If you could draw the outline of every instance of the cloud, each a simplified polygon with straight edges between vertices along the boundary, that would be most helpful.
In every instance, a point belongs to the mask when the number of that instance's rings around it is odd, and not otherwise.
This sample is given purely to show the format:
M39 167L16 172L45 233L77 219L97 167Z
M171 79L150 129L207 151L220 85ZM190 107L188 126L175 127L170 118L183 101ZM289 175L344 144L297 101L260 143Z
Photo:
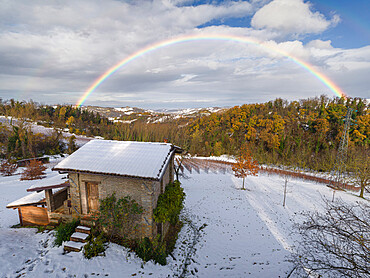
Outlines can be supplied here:
M251 21L251 25L255 28L260 29L268 29L277 30L284 34L292 34L296 35L314 33L321 33L331 26L335 26L340 20L338 15L334 15L332 19L327 19L321 13L312 11L310 3L302 0L273 0L273 1L264 6L255 13Z
M332 43L331 40L324 41L322 40L317 39L310 41L307 45L307 47L321 49L333 49L333 48L331 44Z
M193 5L195 1L187 0L171 1L167 0L157 1L72 0L63 2L33 1L6 1L0 9L0 97L7 99L14 97L50 103L76 103L86 89L105 71L133 53L157 42L184 35L223 34L255 38L270 46L282 49L310 63L344 87L347 93L358 92L368 95L367 85L370 72L369 61L370 54L368 48L346 50L335 48L329 40L314 40L306 44L298 39L285 40L279 28L232 27L225 25L199 27L215 20L234 18L248 20L258 8L262 7L255 16L277 0L266 5L267 0L243 1L227 1L216 4ZM200 40L180 43L158 49L135 59L112 75L91 94L86 104L121 106L128 105L157 108L201 106L205 103L217 106L230 106L250 102L260 102L270 100L278 96L295 99L322 93L332 94L320 81L287 58L256 45L221 40L213 41ZM322 15L311 11L308 3L292 0L299 7L306 7L307 15L298 9L299 18L311 24L318 22L327 28L335 19L325 19ZM351 78L355 79L358 85L350 87Z
M137 50L154 42L186 33L190 30L195 30L200 25L215 19L243 16L252 13L251 5L247 2L237 2L229 1L224 4L217 5L203 4L205 5L179 7L170 1L143 1L121 2L110 0L104 1L104 5L99 0L82 0L80 1L70 1L64 5L60 3L39 1L10 1L3 5L0 11L0 61L12 60L15 65L15 70L18 71L20 64L24 64L23 68L32 71L31 63L37 67L37 55L41 54L39 60L39 64L57 65L67 70L78 69L87 65L91 65L90 70L99 72ZM13 54L9 56L9 49Z

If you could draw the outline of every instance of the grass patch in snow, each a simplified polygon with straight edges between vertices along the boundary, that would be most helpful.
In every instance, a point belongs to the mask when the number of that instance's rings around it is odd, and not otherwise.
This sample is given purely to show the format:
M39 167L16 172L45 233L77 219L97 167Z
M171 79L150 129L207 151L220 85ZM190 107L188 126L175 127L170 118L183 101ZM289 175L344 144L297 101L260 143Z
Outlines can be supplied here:
M54 243L56 246L60 246L62 245L64 241L68 241L73 233L75 232L75 228L79 225L79 220L73 219L73 221L68 223L63 223L59 225L56 229L55 239Z
M105 256L105 251L107 247L107 241L103 234L102 233L97 236L90 235L89 237L90 239L88 243L84 246L84 251L83 251L85 258L90 259L93 257L100 256Z
M41 226L33 225L27 226L23 226L19 223L10 227L11 228L17 229L24 228L32 228L37 229L37 233L42 233L46 231L49 231L55 229L55 227L53 226Z

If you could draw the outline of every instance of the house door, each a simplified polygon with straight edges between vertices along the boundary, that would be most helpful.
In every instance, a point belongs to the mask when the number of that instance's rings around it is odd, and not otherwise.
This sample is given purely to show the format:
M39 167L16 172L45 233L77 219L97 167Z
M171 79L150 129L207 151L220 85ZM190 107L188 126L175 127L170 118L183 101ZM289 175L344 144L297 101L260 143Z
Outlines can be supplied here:
M88 205L88 211L89 213L97 211L99 208L99 200L98 183L88 182L86 184L87 189Z

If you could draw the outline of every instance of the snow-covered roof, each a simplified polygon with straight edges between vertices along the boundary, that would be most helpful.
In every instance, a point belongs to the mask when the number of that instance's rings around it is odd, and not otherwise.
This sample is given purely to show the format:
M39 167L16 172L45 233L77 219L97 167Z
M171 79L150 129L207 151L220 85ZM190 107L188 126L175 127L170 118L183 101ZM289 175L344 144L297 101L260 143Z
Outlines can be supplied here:
M139 142L127 141L97 140L92 140L83 146L71 155L63 160L53 168L53 170L62 171L72 171L125 176L147 178L159 180L172 154L178 148L168 143Z
M28 205L45 203L45 192L43 191L39 192L34 192L27 195L17 200L10 203L5 207L10 208L21 206ZM53 194L57 193L58 192L64 188L57 188L59 189L54 189L52 190Z
M69 185L68 179L66 174L59 174L47 179L35 180L33 185L29 188L27 190L28 192L35 191L39 191L48 189L64 187L68 187Z

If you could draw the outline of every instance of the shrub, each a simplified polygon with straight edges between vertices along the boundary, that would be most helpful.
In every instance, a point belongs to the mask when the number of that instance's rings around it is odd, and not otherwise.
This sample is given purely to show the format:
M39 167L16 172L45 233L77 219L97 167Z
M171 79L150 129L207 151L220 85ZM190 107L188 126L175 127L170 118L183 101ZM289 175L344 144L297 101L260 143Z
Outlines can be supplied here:
M178 235L181 230L183 226L183 224L180 220L176 225L170 225L165 237L163 240L165 242L166 246L166 252L167 254L171 254L175 248L176 243L178 238Z
M5 176L12 176L10 175L14 174L18 167L17 164L12 163L9 161L4 161L3 163L2 161L0 168L0 172Z
M73 219L72 222L61 224L57 227L55 237L56 237L54 243L57 246L61 246L64 241L68 241L73 233L75 232L75 228L79 225L79 220Z
M126 196L117 200L115 194L112 195L100 201L100 206L99 210L97 223L101 229L108 235L110 240L115 236L127 238L134 232L137 226L136 223L140 218L140 217L143 212L143 208L134 200L132 200L130 196Z
M30 162L22 173L21 178L21 180L31 180L40 179L44 177L46 168L41 162L34 159L30 161Z
M185 194L183 190L180 185L181 184L179 181L175 181L166 186L165 192L160 195L157 202L157 207L153 210L154 220L158 223L164 223L168 221L174 226L178 222L180 213L183 207L183 202L185 198Z
M100 256L105 256L106 244L106 240L103 235L102 233L95 237L91 236L91 240L84 246L84 254L85 258L90 259L93 257Z
M159 235L151 241L147 236L139 241L135 251L136 251L136 253L140 258L146 262L150 260L154 260L157 263L163 265L167 264L166 259L167 256L165 243L160 240L160 235Z

